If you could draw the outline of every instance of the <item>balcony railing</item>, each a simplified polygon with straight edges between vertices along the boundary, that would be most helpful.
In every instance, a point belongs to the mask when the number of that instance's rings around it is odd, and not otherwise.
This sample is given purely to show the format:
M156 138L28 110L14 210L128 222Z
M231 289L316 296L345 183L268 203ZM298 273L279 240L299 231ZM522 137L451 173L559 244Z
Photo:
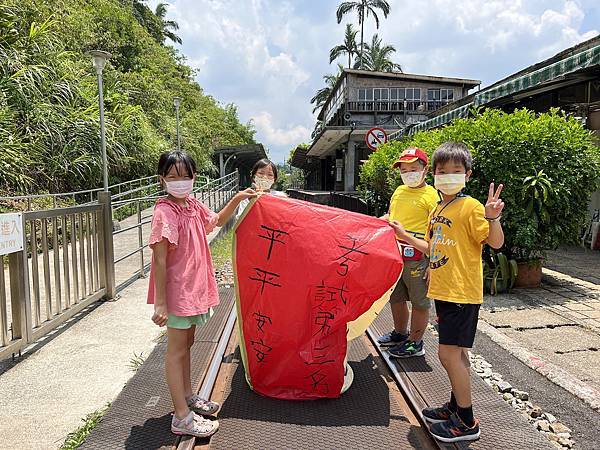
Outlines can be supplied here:
M453 100L430 101L412 100L402 101L391 100L385 101L378 100L376 101L352 101L348 102L348 112L404 112L405 110L408 112L434 111L452 102ZM421 109L418 108L422 105Z

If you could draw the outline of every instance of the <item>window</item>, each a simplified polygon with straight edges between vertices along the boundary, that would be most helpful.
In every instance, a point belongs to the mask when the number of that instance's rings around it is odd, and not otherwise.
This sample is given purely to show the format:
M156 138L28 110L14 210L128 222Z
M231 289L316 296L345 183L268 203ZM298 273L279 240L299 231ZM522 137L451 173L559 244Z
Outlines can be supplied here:
M363 89L358 89L358 100L361 101L372 101L373 99L373 89L371 88L361 88Z
M454 94L453 89L428 89L428 94L427 98L428 102L428 110L436 110L442 106L447 104L454 100Z
M416 100L420 100L421 98L421 92L420 88L406 88L406 99L415 101Z
M389 90L386 88L375 88L373 89L374 93L374 99L376 100L383 101L387 101L389 98Z
M391 88L389 89L390 93L390 99L393 100L404 100L405 98L406 93L405 92L405 88Z

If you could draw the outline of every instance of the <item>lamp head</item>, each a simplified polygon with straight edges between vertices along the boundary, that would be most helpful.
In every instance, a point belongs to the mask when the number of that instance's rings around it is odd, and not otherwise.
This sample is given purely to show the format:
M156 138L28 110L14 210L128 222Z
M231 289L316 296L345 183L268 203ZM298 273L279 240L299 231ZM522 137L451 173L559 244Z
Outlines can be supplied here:
M181 104L182 98L180 97L175 97L174 96L173 101L175 108L179 108L180 104Z
M92 56L93 67L96 69L97 74L100 75L105 67L107 60L113 56L109 53L104 51L98 50L93 50L88 53Z

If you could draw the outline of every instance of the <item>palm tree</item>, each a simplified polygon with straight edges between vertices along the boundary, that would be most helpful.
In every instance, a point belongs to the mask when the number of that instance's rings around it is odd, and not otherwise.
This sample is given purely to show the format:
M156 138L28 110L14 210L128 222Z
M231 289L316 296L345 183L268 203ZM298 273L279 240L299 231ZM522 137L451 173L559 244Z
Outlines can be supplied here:
M396 52L394 46L388 44L384 45L382 43L382 39L375 33L370 44L365 44L364 68L371 71L388 72L392 72L396 70L402 72L401 66L390 59L390 55Z
M313 113L324 106L324 105L331 94L340 77L344 70L344 66L338 63L338 74L327 74L323 76L326 86L318 90L312 98L311 97L310 103L316 105L313 109Z
M336 59L345 53L348 57L348 68L352 67L351 66L353 56L358 54L358 50L356 40L356 36L359 31L354 30L352 24L346 24L346 28L344 40L343 44L336 46L330 50L330 64Z
M182 39L173 32L179 30L179 26L176 21L170 20L166 20L167 8L168 5L164 3L160 3L156 6L155 13L156 17L162 22L162 27L163 43L166 38L181 45Z
M341 3L338 8L336 13L337 17L337 22L341 23L343 16L352 11L356 11L358 16L360 27L361 25L361 35L360 58L359 68L362 68L363 59L364 37L364 19L371 14L375 19L377 30L379 26L379 18L376 13L375 9L380 9L386 19L390 11L390 4L385 0L359 0L357 1L350 1Z

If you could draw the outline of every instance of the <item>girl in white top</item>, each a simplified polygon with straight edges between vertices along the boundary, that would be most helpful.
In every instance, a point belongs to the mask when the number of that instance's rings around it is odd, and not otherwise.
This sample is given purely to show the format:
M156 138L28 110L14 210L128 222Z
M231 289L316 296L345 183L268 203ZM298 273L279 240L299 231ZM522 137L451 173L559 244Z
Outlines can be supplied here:
M271 188L277 180L278 176L276 165L268 159L264 158L256 162L251 171L252 187L256 192L267 193L273 195L285 196L284 192L276 191L272 191ZM236 216L236 220L240 217L250 202L249 198L240 202Z

